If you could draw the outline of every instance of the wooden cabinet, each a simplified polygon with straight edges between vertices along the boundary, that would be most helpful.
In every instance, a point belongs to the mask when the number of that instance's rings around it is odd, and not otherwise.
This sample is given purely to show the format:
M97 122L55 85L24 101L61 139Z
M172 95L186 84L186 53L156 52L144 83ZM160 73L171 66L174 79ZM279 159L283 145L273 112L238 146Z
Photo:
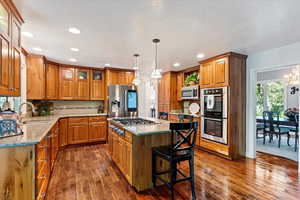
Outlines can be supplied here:
M89 142L106 141L107 139L107 127L106 116L105 118L101 117L89 117L89 134L88 138Z
M178 94L177 96L178 91L177 86L177 76L175 72L168 72L164 74L163 74L162 78L159 80L158 91L158 112L169 112L172 110L181 109L181 107L180 102L176 99L178 99Z
M75 144L86 143L88 142L89 130L88 118L84 117L79 117L77 118L69 118L68 133L68 143L71 144Z
M228 140L227 144L223 144L204 139L200 137L200 145L204 150L208 150L229 159L238 159L245 156L245 123L246 119L245 115L246 95L246 62L247 56L245 55L230 52L207 59L200 62L200 88L211 88L228 86L227 99L227 136Z
M77 68L76 69L76 97L73 99L80 100L89 100L90 96L90 71L89 69Z
M200 88L209 88L214 87L214 73L213 75L214 69L214 64L213 62L209 62L202 65L201 64L200 71Z
M76 94L76 80L75 69L71 67L60 67L59 70L59 99L64 100L72 100L75 98Z
M184 84L184 73L182 72L178 72L177 75L177 101L181 101L181 94L182 88Z
M225 58L221 58L214 60L201 64L200 69L200 87L203 88L210 88L228 86L228 57L223 57Z
M104 72L101 70L91 70L90 81L90 100L104 100L105 98L105 89L104 76Z
M0 64L0 96L20 96L20 83L21 51L21 26L24 21L19 14L12 2L7 0L0 0Z
M36 162L35 171L36 177L35 181L36 189L36 199L42 200L45 198L46 194L46 190L49 183L51 171L51 147L50 134L48 134L48 135L44 137L40 143L36 145Z
M54 64L48 63L46 65L46 99L53 100L59 99L59 66Z
M119 84L132 85L132 82L135 76L134 71L130 70L118 69L117 69L110 68L106 69L106 79L107 85L115 84Z
M132 141L128 140L124 137L119 135L111 130L111 143L108 145L111 147L109 147L112 151L111 155L113 160L122 172L130 184L132 184ZM126 134L132 134L130 133L126 132L128 133Z
M68 118L63 118L65 119L60 119L59 122L59 147L65 147L68 143Z
M228 57L224 57L226 58L221 58L216 60L214 63L214 85L215 87L219 87L228 86Z
M0 35L0 39L1 51L0 50L1 56L0 54L1 63L0 68L1 66L0 73L1 71L0 88L0 94L3 95L10 95L11 91L10 84L10 77L9 79L10 71L10 59L9 54L10 52L9 41Z
M46 99L45 98L45 59L43 56L30 54L27 57L27 99L38 100Z
M51 171L53 168L57 157L59 146L59 125L60 124L56 123L53 128L52 128L50 132L51 144Z

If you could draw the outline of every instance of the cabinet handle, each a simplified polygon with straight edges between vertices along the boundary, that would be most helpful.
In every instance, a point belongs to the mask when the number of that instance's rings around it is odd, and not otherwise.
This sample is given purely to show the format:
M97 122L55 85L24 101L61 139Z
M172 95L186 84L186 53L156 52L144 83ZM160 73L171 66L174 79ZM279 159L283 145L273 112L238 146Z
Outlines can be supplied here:
M48 161L47 157L46 159L39 159L38 162L48 162Z
M40 179L46 179L47 177L47 175L45 174L42 175L37 178Z

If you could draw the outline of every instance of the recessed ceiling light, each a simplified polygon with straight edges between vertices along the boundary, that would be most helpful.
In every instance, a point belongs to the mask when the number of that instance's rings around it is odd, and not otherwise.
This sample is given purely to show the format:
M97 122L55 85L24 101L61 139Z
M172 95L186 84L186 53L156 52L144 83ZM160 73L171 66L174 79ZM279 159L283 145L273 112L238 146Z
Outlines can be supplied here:
M80 30L75 27L71 27L70 29L69 27L69 32L75 34L80 34Z
M70 48L71 51L78 52L80 50L77 48Z
M107 64L104 65L107 66L107 67L111 65L107 63Z
M175 67L179 67L180 65L181 64L177 62L172 65Z
M34 47L33 50L36 51L41 52L42 50L42 49L38 47Z
M197 58L200 59L205 57L205 54L201 53L199 53L198 55L197 53Z
M24 31L23 33L22 31L22 35L27 36L25 37L33 38L34 36L32 33Z
M73 62L77 62L78 61L74 58L70 58L69 61Z

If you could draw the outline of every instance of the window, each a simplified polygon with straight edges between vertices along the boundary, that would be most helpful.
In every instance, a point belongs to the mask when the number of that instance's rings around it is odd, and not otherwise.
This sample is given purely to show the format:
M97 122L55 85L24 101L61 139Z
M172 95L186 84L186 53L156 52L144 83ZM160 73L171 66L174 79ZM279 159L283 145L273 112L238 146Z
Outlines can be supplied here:
M265 111L270 111L277 112L280 114L280 118L284 116L284 111L286 107L286 97L285 93L286 87L284 81L278 80L274 81L259 82L256 87L256 94L257 100L256 115L258 116L262 116L264 110Z

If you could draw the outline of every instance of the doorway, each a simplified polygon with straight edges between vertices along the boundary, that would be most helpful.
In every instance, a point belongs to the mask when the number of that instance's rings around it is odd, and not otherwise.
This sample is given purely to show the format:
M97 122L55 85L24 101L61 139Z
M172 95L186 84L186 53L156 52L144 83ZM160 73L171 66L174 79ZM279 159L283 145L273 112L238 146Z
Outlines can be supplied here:
M256 74L255 97L256 95L256 111L255 116L256 134L255 138L256 152L261 152L282 157L293 160L298 162L299 154L298 120L299 118L299 65L289 66L283 68L264 71L258 71Z

